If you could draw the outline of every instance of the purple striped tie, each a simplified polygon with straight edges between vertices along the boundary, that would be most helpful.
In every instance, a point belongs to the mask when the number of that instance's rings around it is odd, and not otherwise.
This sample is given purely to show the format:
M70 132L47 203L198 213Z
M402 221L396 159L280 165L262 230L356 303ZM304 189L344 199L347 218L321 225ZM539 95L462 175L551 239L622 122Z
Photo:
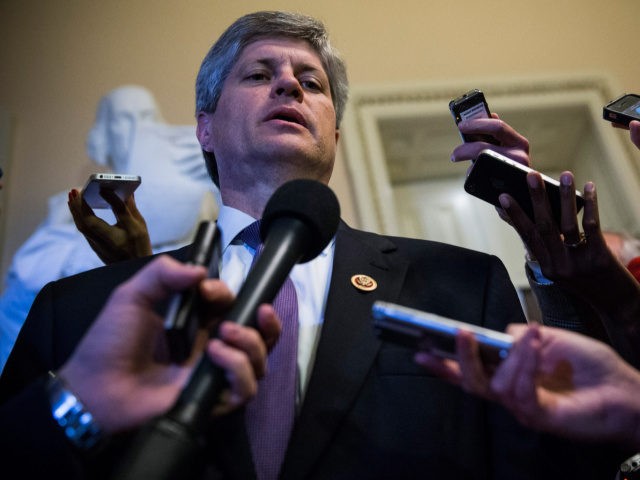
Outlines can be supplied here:
M288 277L275 299L273 305L283 324L282 332L277 343L268 356L268 372L259 382L257 396L247 405L245 418L258 480L276 480L282 464L295 417L295 404L297 375L298 306L296 292L292 280ZM240 234L240 239L255 250L254 263L264 246L260 243L259 220L245 228Z

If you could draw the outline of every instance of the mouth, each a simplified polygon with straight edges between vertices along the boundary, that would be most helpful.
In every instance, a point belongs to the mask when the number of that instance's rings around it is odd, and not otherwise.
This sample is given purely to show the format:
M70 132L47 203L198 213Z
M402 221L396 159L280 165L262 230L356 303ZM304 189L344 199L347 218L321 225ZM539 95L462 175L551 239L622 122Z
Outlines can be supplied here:
M290 108L279 108L273 111L266 117L265 121L278 120L286 122L300 125L305 128L308 128L307 122L305 120L302 114L300 114L297 110Z

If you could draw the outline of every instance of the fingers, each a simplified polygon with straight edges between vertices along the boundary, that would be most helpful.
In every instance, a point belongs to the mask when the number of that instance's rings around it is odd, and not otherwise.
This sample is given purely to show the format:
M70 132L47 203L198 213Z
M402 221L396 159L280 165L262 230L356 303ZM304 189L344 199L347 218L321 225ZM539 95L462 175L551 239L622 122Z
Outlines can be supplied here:
M465 134L470 134L489 135L498 141L500 145L495 145L483 142L473 142L465 143L455 148L450 159L455 162L464 160L475 159L482 149L489 148L497 152L507 156L525 165L530 166L529 153L529 143L527 139L521 135L509 125L497 117L497 115L492 115L492 118L482 118L472 119L461 122L458 126L459 130Z
M509 194L500 194L499 199L502 213L507 217L507 221L517 232L524 244L528 252L532 258L538 258L542 255L547 255L544 247L538 235L535 223L529 217L514 199Z
M256 329L242 326L232 322L223 322L220 326L218 332L218 338L227 344L241 350L247 357L252 368L257 378L261 378L266 373L266 366L267 348L260 335Z
M535 231L530 233L532 236L528 245L540 264L543 272L549 271L550 267L558 262L558 256L564 254L564 247L560 233L559 227L556 223L553 216L543 180L539 172L531 172L527 174L527 182L533 210Z
M213 362L225 369L230 388L223 396L222 402L214 410L214 414L222 414L234 409L245 403L256 394L258 386L257 380L265 375L267 362L267 348L258 331L249 327L244 327L232 322L223 322L218 331L218 339L210 342L207 350ZM263 317L261 322L266 325L268 329L279 328L279 324L271 306L262 305L259 317Z
M93 211L84 200L81 195L80 191L74 188L69 191L68 198L68 207L78 230L86 236L92 230L90 227L93 222L102 221L97 217L96 217Z
M490 149L498 151L498 149L493 145L489 143L485 142L466 142L459 145L454 149L451 155L450 160L453 162L457 162L469 160L475 160L478 156L481 151L485 149Z
M453 384L461 387L466 391L490 399L489 383L488 376L480 358L478 343L471 333L460 330L456 336L456 360L443 358L426 351L420 351L415 354L414 361L424 367L435 375Z
M489 383L489 379L481 360L478 343L473 335L469 332L462 330L456 335L456 353L462 374L461 381L461 387L466 391L486 398L490 398Z
M109 204L117 220L116 226L123 229L127 240L127 248L134 257L140 257L152 254L152 250L151 243L145 220L137 208L133 194L124 201L112 190L107 189L101 190L101 194ZM114 248L114 251L118 249Z
M630 134L630 138L633 144L639 149L640 149L640 121L635 120L630 122L629 126Z
M527 183L531 199L535 222L538 228L539 233L544 237L557 234L558 230L554 222L551 207L548 199L544 182L539 172L529 172L527 175Z
M86 203L77 189L72 189L68 195L68 205L77 229L88 239L93 238L101 238L102 234L109 226L105 221L95 215L90 206Z
M202 280L207 275L204 267L181 263L167 255L161 255L148 264L131 278L116 289L113 295L118 297L118 301L152 304L167 297L171 293L183 290ZM220 289L225 290L226 286L218 281Z
M599 212L596 188L594 182L587 182L584 187L583 198L584 196L584 209L582 223L585 239L588 243L589 248L598 258L603 259L602 254L596 252L607 252L611 254L605 238L602 232L599 217Z
M257 315L258 324L258 328L260 332L268 350L270 351L276 343L282 331L282 324L271 305L264 304L259 307Z
M222 322L218 330L218 339L210 342L207 350L213 362L224 369L231 388L223 394L222 402L214 410L215 415L226 413L245 403L257 393L257 379L261 378L266 374L267 366L267 342L272 346L276 342L281 330L281 325L271 305L261 305L258 312L258 325L266 341L256 329L239 325L232 322Z
M435 375L455 385L460 385L461 381L461 372L457 362L443 358L425 351L419 351L414 356L414 361L419 365L425 368Z
M560 179L561 215L561 230L565 244L575 245L579 244L582 238L577 220L577 211L575 197L575 191L574 178L571 172L562 172Z
M491 389L497 399L506 407L513 412L520 421L526 425L532 425L540 410L536 381L539 357L540 343L540 332L537 324L530 324L514 345L509 355L496 372L491 382Z
M132 193L124 202L113 190L105 189L100 192L102 196L109 204L118 222L122 224L131 235L135 234L138 231L142 230L146 231L146 223L142 215L137 208L134 195Z
M510 404L519 404L528 400L535 392L535 371L537 363L536 357L540 334L537 324L530 324L522 333L515 342L507 358L493 377L491 384L493 391Z
M131 196L126 199L125 204L131 213L131 215L144 225L146 228L146 222L144 218L138 209L135 201L135 197L132 192Z
M107 188L103 188L100 190L100 194L110 206L114 214L118 220L121 215L125 215L127 213L127 208L124 201L118 196L114 190Z
M222 398L222 402L215 407L213 413L216 415L227 413L245 403L257 393L258 386L252 365L249 358L244 351L238 349L226 344L220 339L215 339L208 343L207 352L213 363L225 370L226 377L229 383L229 389L225 391ZM227 323L235 327L244 328L237 325ZM244 330L251 330L248 327ZM231 332L227 332L232 336Z
M92 248L103 261L107 264L126 259L144 257L152 254L152 248L151 243L144 219L137 209L133 197L129 197L124 203L116 193L108 189L104 189L100 192L103 197L110 205L117 220L116 225L111 225L95 215L93 211L84 200L76 189L72 189L69 193L68 205L77 229L84 235Z
M219 280L215 279L205 279L199 286L200 294L203 300L205 300L211 315L217 317L224 313L233 303L235 296L227 286Z
M600 228L599 215L597 200L596 188L594 182L589 182L585 184L583 197L585 201L582 224L586 235L590 237L597 237L601 232Z
M68 201L68 205L75 225L78 230L86 239L91 247L105 264L113 263L113 251L117 250L113 247L113 240L110 234L112 227L102 219L96 216L90 206L86 203L77 189L73 189L69 192Z

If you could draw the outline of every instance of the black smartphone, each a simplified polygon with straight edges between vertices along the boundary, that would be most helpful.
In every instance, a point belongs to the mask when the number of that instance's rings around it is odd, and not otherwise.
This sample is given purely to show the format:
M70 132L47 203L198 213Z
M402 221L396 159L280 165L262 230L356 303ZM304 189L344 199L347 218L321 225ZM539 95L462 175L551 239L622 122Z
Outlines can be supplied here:
M118 174L106 173L97 173L90 176L82 191L82 197L89 206L95 209L107 209L111 207L100 194L100 191L106 189L113 191L124 201L136 190L141 183L141 177L137 175Z
M198 328L203 323L200 318L201 312L200 297L196 286L176 295L171 300L165 316L164 328L169 350L169 355L172 362L181 363L187 359L191 352ZM219 278L219 264L221 256L220 233L215 221L204 221L199 224L189 257L189 263L208 267L209 269L208 278Z
M445 358L456 358L455 338L458 331L463 330L471 332L478 342L481 359L485 365L496 365L507 356L513 343L513 337L508 334L451 319L431 313L398 305L390 302L377 301L373 303L372 311L373 323L376 334L380 339L412 348L425 350Z
M624 94L603 107L603 118L611 122L627 126L633 120L640 120L640 95L634 94Z
M453 116L456 125L458 125L461 121L474 118L491 118L490 111L483 92L478 89L473 89L449 102L449 108ZM496 145L500 143L491 135L475 134L471 135L460 132L463 142L473 142L480 141L490 143Z
M532 221L534 220L533 208L526 180L527 173L534 170L498 153L491 150L487 149L481 151L469 170L464 184L464 188L466 192L500 208L499 195L506 192L515 199ZM541 173L555 222L559 225L561 217L560 192L560 182ZM580 211L584 205L584 199L581 192L576 189L576 212Z

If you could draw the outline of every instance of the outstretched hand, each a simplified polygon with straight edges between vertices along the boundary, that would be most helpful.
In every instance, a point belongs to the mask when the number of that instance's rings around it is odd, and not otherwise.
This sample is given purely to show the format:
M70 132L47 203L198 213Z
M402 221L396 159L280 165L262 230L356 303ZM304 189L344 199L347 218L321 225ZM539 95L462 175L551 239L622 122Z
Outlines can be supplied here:
M607 345L574 332L535 325L512 324L506 331L516 339L510 353L491 377L483 367L478 351L478 343L470 332L460 331L456 338L458 361L440 358L425 352L416 353L416 362L439 376L471 393L501 404L513 413L521 423L529 427L580 439L621 441L636 447L640 446L640 432L637 428L637 420L640 410L640 373L628 365Z
M166 256L160 256L115 290L95 322L85 335L71 357L60 370L59 374L92 414L106 432L111 433L136 427L168 410L174 403L189 377L200 355L205 351L214 363L225 370L230 388L222 394L222 402L215 407L213 414L225 413L245 403L257 392L257 379L265 375L267 348L275 343L279 335L281 326L272 306L262 305L258 312L258 325L264 339L257 330L224 321L220 326L217 339L210 340L206 330L201 331L190 358L182 365L170 364L162 359L162 352L166 350L164 320L154 309L155 305L173 293L198 284L201 296L217 311L217 322L233 301L232 292L219 280L205 279L206 271L204 267L182 264Z
M607 246L600 225L595 183L589 182L584 187L584 210L582 220L582 233L578 220L575 198L575 188L573 174L567 171L562 173L560 179L561 215L560 226L554 221L542 178L538 172L531 172L526 176L534 213L535 221L529 218L511 196L503 193L500 197L501 205L511 224L520 236L531 256L539 262L543 274L562 288L586 299L591 303L610 298L610 289L616 289L629 282L631 287L637 287L637 283L625 267L617 259ZM635 289L636 294L640 294L640 289Z
M476 159L482 149L490 149L508 157L526 166L530 166L529 151L529 143L527 139L505 122L501 120L497 114L493 113L491 118L481 118L469 119L461 122L458 126L459 130L465 134L472 134L491 135L498 143L498 145L484 142L469 142L463 143L455 148L452 153L451 158L453 162Z
M589 182L584 187L584 208L581 233L576 210L574 177L571 172L562 172L560 179L561 220L559 225L554 221L542 178L538 172L529 172L527 179L535 220L531 220L509 194L501 194L500 199L502 208L510 223L520 236L531 256L538 261L543 275L554 282L558 287L571 293L594 309L606 331L606 340L634 367L640 366L637 343L640 339L640 284L610 250L601 231L595 183Z
M95 215L92 209L84 200L77 189L72 189L69 193L68 204L76 227L85 237L91 247L105 264L110 264L118 261L147 256L152 254L151 242L144 217L138 211L133 194L124 202L113 191L104 189L100 193L109 204L117 220L115 224L111 225Z

